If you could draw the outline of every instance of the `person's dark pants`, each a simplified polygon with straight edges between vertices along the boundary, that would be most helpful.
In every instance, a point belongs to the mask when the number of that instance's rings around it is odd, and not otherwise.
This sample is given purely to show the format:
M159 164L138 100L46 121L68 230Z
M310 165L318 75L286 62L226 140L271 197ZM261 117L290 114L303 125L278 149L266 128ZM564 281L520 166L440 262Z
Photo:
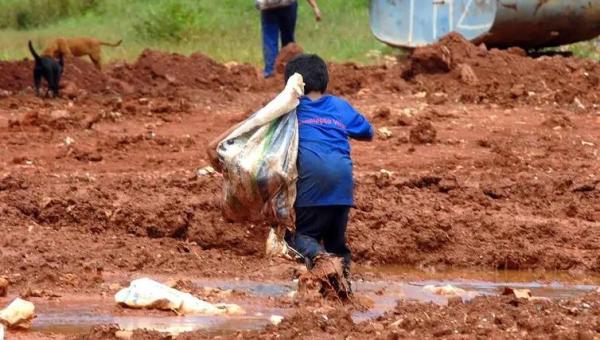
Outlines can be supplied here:
M296 208L296 229L293 238L293 246L299 253L303 255L309 267L312 267L312 261L318 254L329 253L339 257L343 257L345 269L349 269L351 258L351 253L346 244L346 230L350 208L349 206L320 206L316 207L310 207Z
M279 51L279 37L281 32L281 46L284 46L295 41L295 29L297 17L298 4L296 2L289 6L267 10L262 10L261 13L262 38L263 42L263 53L265 64L264 72L263 73L266 78L273 74L275 61Z

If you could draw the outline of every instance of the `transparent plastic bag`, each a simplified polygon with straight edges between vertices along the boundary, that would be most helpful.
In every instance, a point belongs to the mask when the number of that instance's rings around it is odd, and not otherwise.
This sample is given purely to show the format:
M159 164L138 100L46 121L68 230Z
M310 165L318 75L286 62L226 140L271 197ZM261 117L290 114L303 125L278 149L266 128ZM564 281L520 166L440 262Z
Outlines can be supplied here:
M303 82L300 74L294 74L289 80L284 90L272 101L245 121L218 145L217 152L223 165L224 185L224 195L223 214L229 220L243 222L268 222L272 224L293 226L297 175L296 162L298 150L298 124L295 109L303 92Z

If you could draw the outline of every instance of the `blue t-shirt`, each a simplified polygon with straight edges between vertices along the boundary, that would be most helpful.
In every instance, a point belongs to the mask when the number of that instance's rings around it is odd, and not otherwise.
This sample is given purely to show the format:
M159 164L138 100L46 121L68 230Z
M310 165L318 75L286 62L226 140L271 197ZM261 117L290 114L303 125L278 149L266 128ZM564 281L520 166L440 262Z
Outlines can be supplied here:
M326 95L314 101L305 96L301 98L297 111L299 130L298 174L296 207L304 207L334 205L353 206L353 181L349 137L360 140L370 140L373 136L373 129L367 119L355 110L346 100L330 95Z

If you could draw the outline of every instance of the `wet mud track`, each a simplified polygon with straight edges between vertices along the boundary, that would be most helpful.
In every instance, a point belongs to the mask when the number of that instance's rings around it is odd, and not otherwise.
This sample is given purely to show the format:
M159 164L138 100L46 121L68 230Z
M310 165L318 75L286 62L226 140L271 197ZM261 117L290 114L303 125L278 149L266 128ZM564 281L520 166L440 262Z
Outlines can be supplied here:
M553 57L529 58L517 50L489 51L450 36L443 43L417 51L411 58L386 66L331 65L331 91L348 99L380 129L385 127L390 133L380 134L374 143L353 143L356 202L347 233L356 264L368 266L401 265L432 273L454 268L494 270L534 270L540 273L565 272L566 280L598 285L594 275L600 271L600 134L600 67L595 63L574 58ZM221 177L197 175L197 169L208 165L203 152L209 140L268 101L282 87L282 78L262 80L251 65L221 65L197 53L190 58L146 50L134 64L111 64L100 74L88 62L69 60L63 99L51 100L35 98L30 87L30 62L0 62L0 276L8 278L10 294L85 294L111 296L112 273L160 275L231 280L289 281L299 269L292 263L263 257L267 229L258 225L225 223L220 213ZM374 279L368 274L357 273L356 279ZM500 299L486 302L503 306Z
M76 337L80 334L89 334L102 325L111 324L126 332L131 332L143 329L153 332L154 336L195 332L199 336L216 336L246 332L259 332L270 324L271 315L277 315L292 319L297 308L289 294L297 289L295 282L269 282L214 280L189 280L188 288L214 292L222 298L226 295L227 301L237 303L245 309L245 315L229 316L177 316L170 312L124 309L115 305L112 296L75 295L46 298L32 298L36 306L36 316L29 334L37 338L55 337L59 336ZM497 298L505 286L521 289L530 289L533 295L545 303L551 301L546 299L562 300L577 299L596 290L598 286L586 284L566 284L555 281L551 282L528 281L524 282L507 282L477 281L465 279L449 280L433 278L437 275L428 274L432 279L405 281L397 277L386 276L386 280L358 281L354 282L356 295L371 301L372 305L369 309L351 312L351 317L354 323L370 324L379 321L393 313L397 304L433 304L442 307L457 300L449 300L455 297L466 303L472 303L477 298ZM446 296L437 294L427 289L430 284L437 287L449 284L459 289L456 295ZM334 304L329 306L323 305L314 309L311 313L326 313L341 307ZM453 277L460 277L466 272L452 272ZM5 297L0 302L10 299ZM24 335L18 332L14 335Z

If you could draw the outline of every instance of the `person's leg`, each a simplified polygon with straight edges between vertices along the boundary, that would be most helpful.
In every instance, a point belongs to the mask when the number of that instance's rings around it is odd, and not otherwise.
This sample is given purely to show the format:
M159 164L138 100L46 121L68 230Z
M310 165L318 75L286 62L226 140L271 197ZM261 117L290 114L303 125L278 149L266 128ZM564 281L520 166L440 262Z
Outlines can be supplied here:
M331 208L335 216L331 218L331 223L329 227L325 232L323 238L324 247L327 252L343 258L343 272L346 282L348 290L351 294L350 268L351 262L351 252L346 243L346 232L350 209L348 206L338 206Z
M295 42L295 30L297 19L298 4L297 2L285 8L281 12L280 18L281 41L281 46L283 47L290 43Z
M351 262L351 252L346 243L346 232L350 208L346 206L338 206L330 208L335 212L335 216L332 220L330 225L325 232L323 238L324 247L326 251L340 257L343 257L344 261L344 266L349 267Z
M303 207L295 209L296 213L296 228L293 239L293 247L304 257L308 267L312 267L312 260L317 256L325 252L320 243L321 238L326 225L322 215L322 210L318 207Z
M279 49L279 29L280 31L278 16L276 10L263 10L261 13L261 23L263 47L263 54L265 66L263 74L266 77L272 76L276 57Z

